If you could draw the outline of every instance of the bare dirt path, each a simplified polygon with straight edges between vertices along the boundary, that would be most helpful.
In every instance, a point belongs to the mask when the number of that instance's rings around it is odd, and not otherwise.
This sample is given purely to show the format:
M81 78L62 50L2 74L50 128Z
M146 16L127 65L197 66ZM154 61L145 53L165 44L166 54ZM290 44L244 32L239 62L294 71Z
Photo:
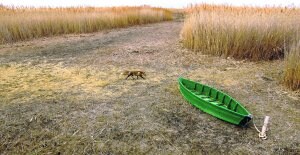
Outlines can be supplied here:
M49 153L80 154L84 153L95 154L101 153L108 154L180 154L217 153L250 154L299 153L300 133L300 114L299 94L285 90L279 83L282 72L283 63L279 61L267 62L257 62L239 61L202 55L185 49L181 47L179 36L183 22L166 22L162 23L140 26L90 34L60 36L0 46L0 138L0 154L21 153ZM264 114L272 117L268 140L261 141L253 127L242 128L226 123L200 111L189 104L182 98L178 90L177 81L178 76L184 76L213 86L226 92L242 102L255 117L258 126L261 126ZM125 80L120 74L123 70L144 70L148 74L145 80Z

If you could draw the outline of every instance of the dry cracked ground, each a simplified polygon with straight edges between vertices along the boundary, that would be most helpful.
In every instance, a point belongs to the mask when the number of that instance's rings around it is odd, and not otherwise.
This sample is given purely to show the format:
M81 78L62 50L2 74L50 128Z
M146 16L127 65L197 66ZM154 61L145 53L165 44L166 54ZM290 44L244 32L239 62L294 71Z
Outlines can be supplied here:
M226 58L207 56L184 49L180 42L180 32L183 22L168 22L125 28L90 34L60 36L40 39L12 44L1 45L0 54L0 154L154 154L293 154L300 154L300 98L299 93L286 90L280 83L284 64L281 60L266 62L260 62L238 61ZM180 75L215 87L229 94L241 102L254 116L254 120L258 127L262 127L264 115L271 116L270 127L267 133L268 139L264 141L258 138L258 134L251 124L248 128L242 128L217 119L195 108L183 99L178 90L177 79ZM125 70L143 70L147 74L146 79L126 80L120 73Z

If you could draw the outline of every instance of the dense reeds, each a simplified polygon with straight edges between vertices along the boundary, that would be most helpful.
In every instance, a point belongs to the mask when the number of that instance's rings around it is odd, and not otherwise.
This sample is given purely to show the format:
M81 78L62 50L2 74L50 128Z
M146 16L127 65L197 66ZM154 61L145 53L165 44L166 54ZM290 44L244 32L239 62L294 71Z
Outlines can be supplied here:
M86 7L68 8L16 8L12 7L8 8L1 5L0 10L0 44L19 41L28 39L54 35L76 33L74 34L83 33L87 33L110 29L150 23L163 21L172 19L172 13L168 10L160 8L142 7L123 7L101 8Z
M185 21L182 31L182 37L184 45L185 46L196 51L200 51L204 53L241 59L262 60L268 60L282 58L284 55L284 51L288 49L299 29L300 10L296 9L276 8L262 8L240 7L219 6L205 5L200 5L189 10L190 14Z
M286 86L293 90L295 90L300 89L300 40L296 43L292 44L292 45L289 52L286 54L285 61L285 69L284 82Z
M185 20L181 35L184 46L193 50L201 52L205 54L209 54L227 57L232 57L237 59L262 60L268 60L279 59L285 57L286 64L284 81L290 88L295 89L300 88L300 63L299 44L293 44L299 41L300 25L300 9L292 8L266 8L244 7L218 6L205 4L192 7L186 10L189 14Z

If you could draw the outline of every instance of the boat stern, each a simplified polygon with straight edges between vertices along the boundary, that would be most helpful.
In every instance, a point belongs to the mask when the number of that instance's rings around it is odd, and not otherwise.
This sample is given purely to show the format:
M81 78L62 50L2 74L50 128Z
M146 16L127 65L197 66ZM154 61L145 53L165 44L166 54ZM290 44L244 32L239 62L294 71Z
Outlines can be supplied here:
M240 121L239 126L243 126L244 127L248 125L252 118L252 115L250 114L246 116Z

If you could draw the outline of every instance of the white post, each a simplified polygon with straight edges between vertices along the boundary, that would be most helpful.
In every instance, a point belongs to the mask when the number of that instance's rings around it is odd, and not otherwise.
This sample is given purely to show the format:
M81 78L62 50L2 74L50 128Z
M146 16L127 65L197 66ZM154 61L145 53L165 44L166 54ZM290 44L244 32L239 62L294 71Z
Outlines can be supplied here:
M265 116L264 122L264 126L263 124L261 132L259 135L259 137L265 140L266 139L267 139L266 133L267 129L267 127L269 120L270 117L269 116Z

